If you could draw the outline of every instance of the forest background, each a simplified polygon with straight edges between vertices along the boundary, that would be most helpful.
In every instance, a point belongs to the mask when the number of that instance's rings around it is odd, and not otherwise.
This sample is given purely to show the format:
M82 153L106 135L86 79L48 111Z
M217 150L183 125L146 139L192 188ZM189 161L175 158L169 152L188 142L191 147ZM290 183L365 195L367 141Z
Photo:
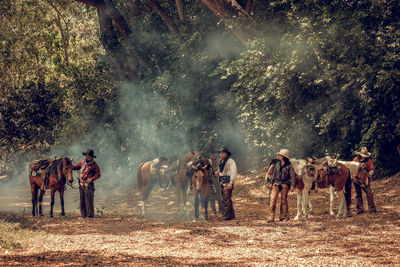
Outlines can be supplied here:
M81 0L77 1L55 0L1 0L0 11L0 174L12 176L17 170L26 169L26 162L43 157L80 155L89 147L94 149L100 165L121 176L134 174L138 162L161 156L179 156L192 149L210 150L225 144L230 148L242 171L260 168L284 146L297 158L333 154L350 161L362 146L368 147L377 168L376 179L399 171L400 117L400 5L399 1L358 0L325 1L313 0L296 1L240 0Z

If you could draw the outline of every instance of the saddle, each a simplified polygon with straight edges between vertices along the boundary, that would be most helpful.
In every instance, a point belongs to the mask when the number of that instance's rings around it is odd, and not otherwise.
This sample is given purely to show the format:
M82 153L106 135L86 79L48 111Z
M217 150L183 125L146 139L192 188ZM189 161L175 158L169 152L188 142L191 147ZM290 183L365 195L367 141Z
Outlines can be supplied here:
M159 166L160 160L158 159L154 159L151 164L150 167L150 174L155 175L159 175L157 176L163 175L165 174L165 170L169 167L166 165Z
M40 170L45 170L50 164L52 162L48 159L41 159L39 160L35 160L29 164L29 167L31 171L31 175L34 176L40 175Z

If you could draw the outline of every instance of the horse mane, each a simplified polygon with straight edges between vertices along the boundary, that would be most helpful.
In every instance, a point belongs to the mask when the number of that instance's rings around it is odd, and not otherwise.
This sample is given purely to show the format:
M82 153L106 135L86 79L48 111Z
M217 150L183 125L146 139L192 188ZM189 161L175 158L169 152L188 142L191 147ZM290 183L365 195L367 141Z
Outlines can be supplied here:
M58 172L62 172L63 162L64 159L66 161L66 165L71 165L72 163L71 159L66 157L67 158L62 158L54 160L50 165L46 173L46 177L52 175L58 178L60 173Z

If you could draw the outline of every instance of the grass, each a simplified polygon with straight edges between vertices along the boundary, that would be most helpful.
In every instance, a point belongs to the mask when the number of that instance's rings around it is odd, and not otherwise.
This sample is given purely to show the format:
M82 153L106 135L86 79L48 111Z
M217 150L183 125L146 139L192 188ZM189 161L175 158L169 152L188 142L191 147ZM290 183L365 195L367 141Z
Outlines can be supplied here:
M26 229L24 225L19 222L11 222L0 218L0 252L6 250L10 250L22 248L23 246L27 245L29 238L33 236L34 233L28 229Z

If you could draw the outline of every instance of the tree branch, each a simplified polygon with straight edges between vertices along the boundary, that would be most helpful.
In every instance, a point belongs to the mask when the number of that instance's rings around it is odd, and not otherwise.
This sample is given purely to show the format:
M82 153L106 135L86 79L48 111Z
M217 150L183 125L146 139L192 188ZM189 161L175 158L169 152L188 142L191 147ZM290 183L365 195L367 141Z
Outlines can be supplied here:
M179 17L182 24L185 25L185 20L184 5L183 0L176 0L176 5Z
M171 19L165 10L154 0L147 0L148 4L159 14L164 22L167 26L170 32L174 34L177 34L178 32L177 28L175 27Z
M112 20L118 30L123 38L128 38L128 37L131 32L131 30L129 26L126 22L122 15L120 13L115 7L112 1L111 0L107 1L107 3L103 0L77 0L75 1L81 2L94 7L108 15Z
M251 13L252 8L253 0L247 0L245 9L246 13L250 15Z

